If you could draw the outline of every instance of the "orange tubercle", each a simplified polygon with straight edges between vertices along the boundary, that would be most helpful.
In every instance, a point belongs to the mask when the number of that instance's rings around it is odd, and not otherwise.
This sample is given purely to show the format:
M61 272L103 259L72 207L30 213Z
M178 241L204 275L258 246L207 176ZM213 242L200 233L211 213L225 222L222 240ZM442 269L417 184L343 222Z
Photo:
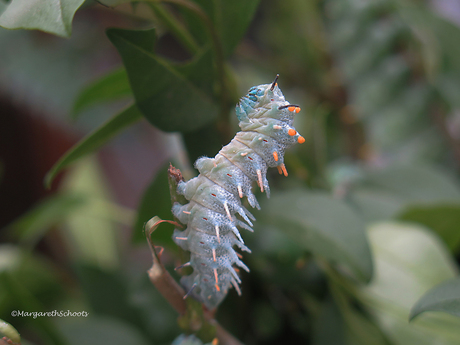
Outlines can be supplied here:
M302 144L303 143L305 142L305 138L301 136L299 136L298 139L298 143Z
M277 166L277 167L279 174L282 174L283 172L281 166Z
M277 160L278 162L278 155L276 151L273 152L273 156L276 162Z
M295 130L291 128L291 129L288 130L288 134L291 136L293 136L297 134L296 130Z
M300 107L296 107L295 112L298 113L300 112L301 108Z
M216 284L215 283L215 287L218 292L220 292L220 287Z
M211 344L214 345L218 345L219 343L218 338L215 338L213 339Z
M296 110L296 107L294 106L290 106L289 105L288 110L292 112Z
M286 176L287 178L288 174L288 173L284 164L282 164L281 167L282 171L285 177Z

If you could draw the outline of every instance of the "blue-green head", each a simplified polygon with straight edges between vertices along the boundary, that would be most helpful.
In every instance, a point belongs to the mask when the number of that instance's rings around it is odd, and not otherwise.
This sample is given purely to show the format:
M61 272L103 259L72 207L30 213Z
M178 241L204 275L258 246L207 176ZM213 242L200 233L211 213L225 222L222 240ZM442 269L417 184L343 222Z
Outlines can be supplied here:
M269 84L264 84L256 86L251 87L246 95L242 97L236 107L236 114L239 121L244 121L249 119L251 113L255 108L263 106L275 100L275 98L277 102L281 97L284 101L284 97L281 92L277 85L277 81L279 76L277 75L273 83Z

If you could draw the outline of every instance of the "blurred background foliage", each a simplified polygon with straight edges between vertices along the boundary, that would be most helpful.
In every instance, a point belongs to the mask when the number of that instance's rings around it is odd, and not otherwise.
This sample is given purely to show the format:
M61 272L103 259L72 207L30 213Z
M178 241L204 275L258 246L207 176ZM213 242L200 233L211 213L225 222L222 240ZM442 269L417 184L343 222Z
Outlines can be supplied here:
M242 234L253 254L243 256L252 273L242 273L242 297L231 291L216 313L219 323L245 344L460 344L460 280L457 275L460 251L460 6L456 0L217 0L128 1L124 0L62 0L60 12L54 9L55 1L0 0L0 228L0 317L20 332L23 344L203 344L197 337L181 335L176 313L150 283L146 273L152 261L143 232L144 223L154 215L171 220L167 168L172 161L188 179L196 174L191 163L200 155L214 156L238 129L232 107L251 85L270 83L279 72L279 84L288 100L303 107L294 124L307 141L286 152L287 179L270 172L271 199L259 194L262 210L257 212L256 232ZM162 261L178 280L173 268L181 263L167 225L153 234L153 242L166 248ZM88 311L88 318L11 317L11 311ZM2 324L0 332L12 339L17 334Z

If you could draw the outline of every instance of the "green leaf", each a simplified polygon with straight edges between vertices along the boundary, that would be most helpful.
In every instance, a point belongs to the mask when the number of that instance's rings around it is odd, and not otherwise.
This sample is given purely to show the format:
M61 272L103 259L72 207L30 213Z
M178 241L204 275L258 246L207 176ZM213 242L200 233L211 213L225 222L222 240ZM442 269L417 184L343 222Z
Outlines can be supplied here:
M57 174L60 170L82 157L93 152L108 141L124 128L133 124L141 119L141 115L136 106L132 105L110 119L75 145L55 164L47 174L45 178L45 184L48 188Z
M196 129L213 120L217 117L217 108L210 96L206 94L198 87L191 82L169 63L153 54L153 46L156 38L154 29L141 31L118 29L107 29L107 35L120 53L127 72L137 105L147 120L157 127L165 131L190 131Z
M76 100L73 107L73 118L76 118L78 113L87 108L101 102L116 100L131 95L131 89L129 83L128 77L124 68L118 68L118 69L111 71L89 85L81 91Z
M444 240L447 245L453 252L457 252L460 248L460 203L458 204L439 204L427 206L413 206L406 209L398 218L402 220L414 222L424 225L433 230Z
M460 187L457 181L450 175L441 169L434 166L416 164L411 165L400 165L390 166L384 169L367 172L360 181L355 183L349 195L349 200L364 216L368 220L373 221L382 220L394 217L404 212L409 207L428 207L443 204L460 203Z
M375 264L375 274L370 284L360 287L356 296L366 307L373 316L384 333L396 344L405 344L430 345L434 343L445 344L458 344L458 329L460 329L460 319L442 313L421 315L411 323L407 322L411 308L421 295L438 284L457 275L457 268L453 258L449 256L449 252L437 236L427 229L415 224L407 224L400 222L383 222L374 224L369 228L368 233Z
M362 280L369 281L372 275L372 259L367 240L363 223L351 208L344 203L331 197L326 194L304 190L275 194L271 197L270 202L265 202L262 207L263 213L263 222L270 224L275 224L285 234L314 254L347 266Z
M380 221L390 219L394 217L402 210L406 203L397 196L391 193L386 192L382 190L376 190L357 187L349 196L348 201L356 208L366 221L370 222L373 221Z
M215 75L213 65L213 58L211 49L209 47L204 49L195 56L189 63L185 64L175 64L174 67L178 72L194 85L209 95L213 94Z
M427 311L441 311L460 317L460 278L458 277L435 286L435 287L430 290L417 301L411 310L409 318L411 320L420 314Z
M171 208L171 200L168 182L168 171L169 163L168 163L161 167L149 186L146 188L139 207L136 221L133 227L133 241L139 243L145 243L144 224L154 216L158 216L162 219L172 219ZM174 227L170 224L165 224L161 230L153 232L152 237L153 243L170 248L178 249L171 238Z
M52 226L56 225L61 222L74 210L84 204L85 200L84 196L69 194L57 194L41 201L30 210L12 223L8 227L14 237L19 237L20 240L34 246Z
M70 37L71 33L71 25L73 17L78 8L83 4L84 0L12 0L4 11L0 16L0 26L9 29L37 29L64 37Z

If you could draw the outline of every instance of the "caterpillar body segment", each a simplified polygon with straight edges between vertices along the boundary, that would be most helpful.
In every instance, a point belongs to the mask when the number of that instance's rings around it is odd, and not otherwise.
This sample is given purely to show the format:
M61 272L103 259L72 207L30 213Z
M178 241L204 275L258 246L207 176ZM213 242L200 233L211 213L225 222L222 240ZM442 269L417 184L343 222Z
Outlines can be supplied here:
M232 286L240 294L239 285L241 281L238 275L238 266L249 272L248 268L241 260L241 256L234 248L249 252L237 227L252 231L252 221L256 219L242 204L242 198L246 197L251 207L261 209L251 189L255 181L260 190L269 196L270 190L266 174L268 168L276 166L281 174L288 175L284 163L284 151L291 146L305 141L292 126L295 114L300 111L300 107L287 103L276 82L278 76L272 84L266 84L252 87L235 108L241 130L228 145L224 146L214 158L202 157L195 162L195 166L200 173L196 178L178 184L177 192L185 196L190 202L184 205L176 203L173 207L172 212L182 223L188 225L184 231L175 230L173 238L177 245L191 253L189 265L193 267L193 273L181 278L181 282L189 291L186 296L190 294L205 304L207 308L214 309L224 298Z

